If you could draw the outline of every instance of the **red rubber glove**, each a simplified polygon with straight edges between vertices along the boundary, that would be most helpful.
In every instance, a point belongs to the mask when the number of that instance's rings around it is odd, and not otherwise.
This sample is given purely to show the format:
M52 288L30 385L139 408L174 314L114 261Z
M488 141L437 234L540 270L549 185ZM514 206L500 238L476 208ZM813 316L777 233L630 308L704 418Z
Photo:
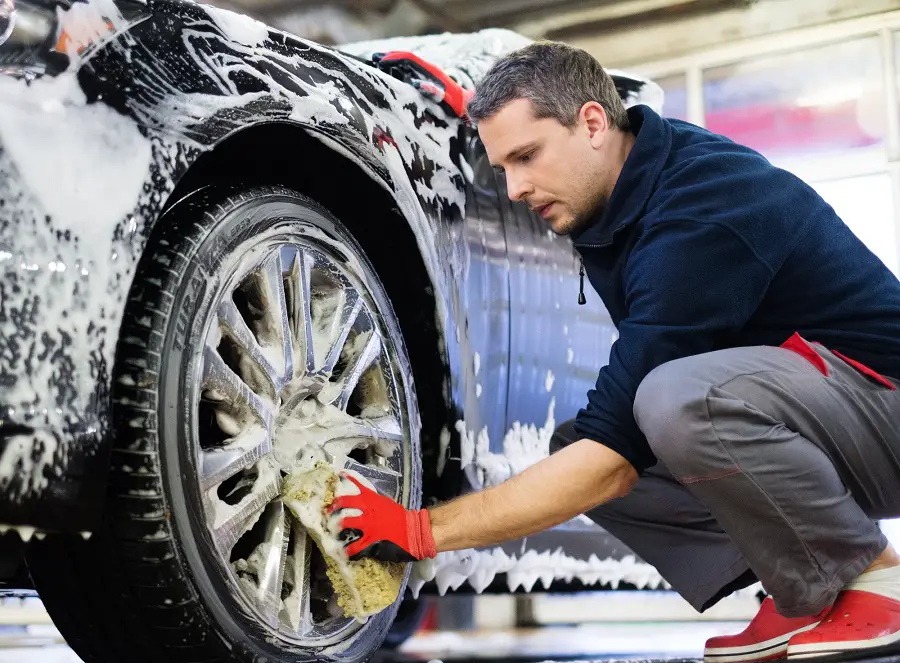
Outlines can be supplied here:
M428 510L408 510L393 500L374 491L361 484L355 477L342 472L341 477L351 480L359 489L361 494L338 496L328 508L329 514L342 509L357 509L363 513L358 516L341 517L339 538L344 541L355 535L356 539L349 542L345 547L349 558L355 560L368 557L384 561L409 562L437 556Z
M393 75L397 75L437 102L441 103L455 115L462 118L466 116L466 106L475 93L465 89L439 68L409 51L392 51L385 53L375 53L371 59L382 69Z

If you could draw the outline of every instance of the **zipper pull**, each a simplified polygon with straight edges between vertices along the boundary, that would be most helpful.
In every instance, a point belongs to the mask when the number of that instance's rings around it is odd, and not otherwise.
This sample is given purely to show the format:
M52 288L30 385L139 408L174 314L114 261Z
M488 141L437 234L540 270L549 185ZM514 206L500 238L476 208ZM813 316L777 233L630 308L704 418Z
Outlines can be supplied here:
M584 305L586 302L586 298L584 292L584 277L585 273L584 268L583 259L580 259L580 268L579 272L580 280L580 286L578 300L578 305Z

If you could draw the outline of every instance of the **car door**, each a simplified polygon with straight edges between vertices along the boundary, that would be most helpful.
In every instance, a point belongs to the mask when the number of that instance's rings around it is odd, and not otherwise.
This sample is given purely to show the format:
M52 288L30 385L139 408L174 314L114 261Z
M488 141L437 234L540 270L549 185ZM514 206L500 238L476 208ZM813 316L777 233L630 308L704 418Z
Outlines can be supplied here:
M471 485L476 488L495 485L547 455L552 432L560 422L575 416L608 356L617 333L598 295L586 284L586 305L578 306L579 260L569 237L559 237L523 203L509 201L505 178L492 168L477 134L470 129L464 153L471 169L466 218L461 230L469 253L466 282L460 286L466 328L458 333L462 383L475 385L474 390L460 387L453 400L464 405L465 418L460 423L460 462Z
M600 368L606 364L617 332L600 298L585 280L586 305L578 305L579 281L579 258L569 238L555 235L547 224L522 203L511 203L509 220L505 225L510 265L510 371L507 414L507 430L523 430L525 451L535 444L534 457L523 458L522 463L531 464L544 451L554 428L577 413L587 402L587 392L594 385ZM513 445L507 452L521 451Z

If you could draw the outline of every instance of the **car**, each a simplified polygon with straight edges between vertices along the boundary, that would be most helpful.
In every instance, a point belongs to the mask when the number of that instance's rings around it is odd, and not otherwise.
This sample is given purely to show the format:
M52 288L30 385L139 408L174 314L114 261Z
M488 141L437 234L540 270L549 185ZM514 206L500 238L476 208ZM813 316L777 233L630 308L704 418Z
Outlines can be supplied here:
M546 456L556 422L575 415L617 335L595 293L580 307L578 261L569 239L555 235L526 206L510 201L473 128L396 72L379 65L376 53L412 51L470 89L496 58L528 42L506 30L412 37L330 47L292 36L242 15L182 0L1 0L0 55L0 524L0 572L7 590L35 588L67 643L86 661L210 661L367 660L383 641L402 601L364 621L342 617L316 547L279 499L283 477L310 454L356 470L409 508L433 503L499 482ZM588 519L581 518L536 537L488 550L446 553L409 571L408 601L423 591L525 591L562 586L661 585L659 575ZM625 103L662 104L661 88L640 77L613 72Z

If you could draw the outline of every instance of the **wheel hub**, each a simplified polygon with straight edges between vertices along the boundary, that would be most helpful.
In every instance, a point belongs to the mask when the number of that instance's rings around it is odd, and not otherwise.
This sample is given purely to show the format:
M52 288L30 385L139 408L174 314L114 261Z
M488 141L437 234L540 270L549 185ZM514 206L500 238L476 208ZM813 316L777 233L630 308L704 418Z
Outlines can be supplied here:
M343 617L326 576L324 562L306 532L280 500L283 476L324 459L338 468L352 467L394 498L409 501L406 472L408 415L402 389L392 363L393 341L384 333L364 276L306 238L293 242L263 241L240 252L246 257L220 290L198 367L200 387L194 397L198 478L208 528L219 558L247 604L280 637L304 646L320 646L340 639L361 625Z

